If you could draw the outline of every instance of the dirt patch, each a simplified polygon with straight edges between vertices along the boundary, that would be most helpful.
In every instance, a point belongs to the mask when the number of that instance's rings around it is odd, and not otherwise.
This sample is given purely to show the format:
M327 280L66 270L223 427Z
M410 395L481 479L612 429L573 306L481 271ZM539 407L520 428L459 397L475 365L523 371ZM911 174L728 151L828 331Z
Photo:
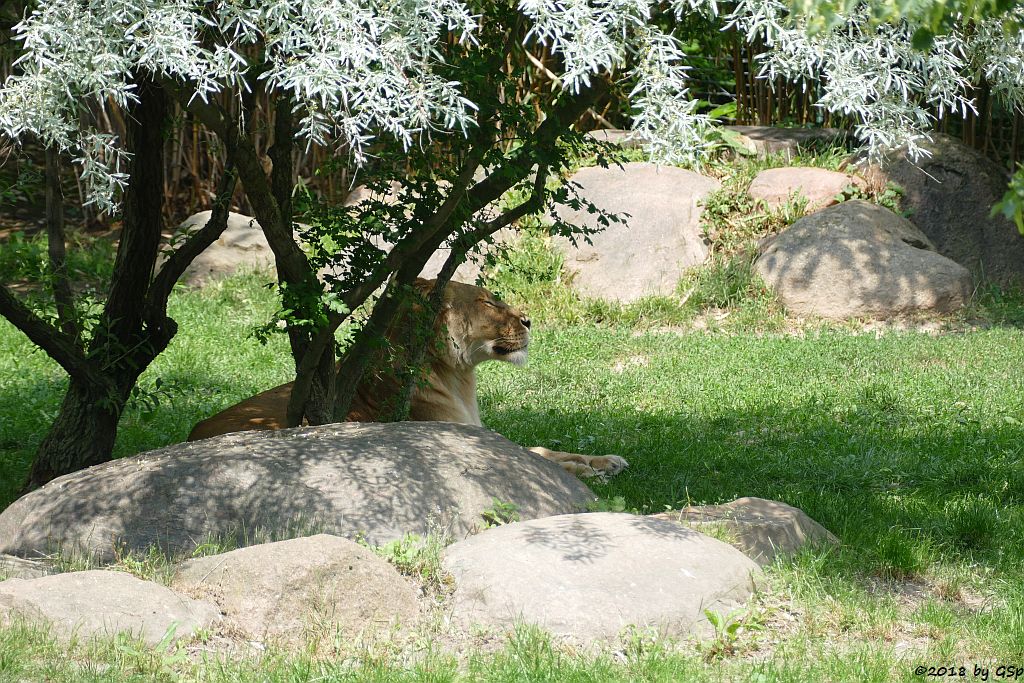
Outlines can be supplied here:
M649 357L638 355L634 355L627 358L620 358L613 364L612 371L616 374L622 374L632 369L639 368L648 367L650 363Z

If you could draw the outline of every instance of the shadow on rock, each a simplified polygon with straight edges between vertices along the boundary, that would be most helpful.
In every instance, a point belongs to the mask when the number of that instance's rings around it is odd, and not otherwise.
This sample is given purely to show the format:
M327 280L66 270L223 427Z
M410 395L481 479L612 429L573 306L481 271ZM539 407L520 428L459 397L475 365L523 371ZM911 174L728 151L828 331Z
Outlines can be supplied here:
M578 510L594 497L587 487L556 465L483 428L445 423L410 422L383 424L349 423L271 432L247 432L171 446L62 477L15 502L0 515L0 552L27 557L56 551L89 553L108 560L120 549L139 551L154 545L170 553L189 552L206 541L240 545L323 532L351 538L361 534L369 543L382 544L410 533L446 532L459 539L477 527L481 512L493 506L494 499L515 504L523 520Z

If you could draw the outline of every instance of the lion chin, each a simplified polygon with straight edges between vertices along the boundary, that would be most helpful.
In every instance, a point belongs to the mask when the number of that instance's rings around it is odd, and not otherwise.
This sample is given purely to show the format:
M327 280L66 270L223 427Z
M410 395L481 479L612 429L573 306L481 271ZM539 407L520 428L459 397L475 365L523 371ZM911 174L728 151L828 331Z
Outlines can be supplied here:
M526 347L514 350L509 350L499 346L493 349L496 360L507 362L519 367L525 366L528 361L528 351Z
M482 426L477 399L475 369L481 363L493 360L522 366L527 363L531 322L523 313L501 301L484 288L452 281L445 288L442 306L434 329L437 334L446 334L445 343L428 345L426 381L417 386L411 398L410 419L462 423ZM287 426L286 410L292 387L290 383L263 392L226 409L197 424L188 436L189 442L238 431L283 429ZM377 421L386 409L388 396L393 395L396 384L387 373L369 373L359 385L347 420L352 421ZM580 476L615 475L629 465L619 455L589 456L534 447L530 451L560 464L568 471ZM408 337L411 316L407 313L398 319L389 334L393 343ZM435 281L418 279L415 286L424 295L432 291Z

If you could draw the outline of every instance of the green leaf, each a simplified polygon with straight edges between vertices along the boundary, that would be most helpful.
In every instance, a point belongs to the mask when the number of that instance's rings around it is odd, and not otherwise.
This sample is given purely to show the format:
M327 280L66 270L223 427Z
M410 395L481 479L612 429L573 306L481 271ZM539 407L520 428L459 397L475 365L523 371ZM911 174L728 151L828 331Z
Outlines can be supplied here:
M735 101L732 101L714 108L708 112L708 117L712 119L735 118L737 110L737 105Z
M915 31L912 38L912 44L915 50L925 51L931 48L934 43L935 35L931 29L922 26Z

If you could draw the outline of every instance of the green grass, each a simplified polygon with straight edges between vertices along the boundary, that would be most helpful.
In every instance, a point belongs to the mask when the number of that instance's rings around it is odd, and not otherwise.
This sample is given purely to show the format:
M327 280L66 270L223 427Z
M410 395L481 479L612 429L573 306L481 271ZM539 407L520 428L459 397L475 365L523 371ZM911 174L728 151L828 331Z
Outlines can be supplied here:
M481 368L481 393L486 423L514 440L591 453L618 453L636 465L596 491L603 496L623 495L630 506L653 512L687 503L716 503L747 495L784 500L800 507L842 536L847 548L831 557L833 562L849 562L864 576L880 576L936 562L956 568L981 560L1016 574L1022 555L1012 548L1024 539L1024 447L1021 442L1024 413L1024 379L1017 370L1024 362L1024 339L1017 328L938 336L894 332L879 337L828 331L805 336L735 336L566 328L537 332L532 365L524 371L493 364ZM922 562L900 555L899 545L918 546Z
M748 675L764 674L763 680L819 681L824 680L888 680L888 660L869 649L855 650L848 655L808 662L803 649L785 653L790 657L740 666L707 662L699 656L678 654L639 635L622 653L590 656L562 648L534 629L519 628L496 653L474 653L461 663L425 644L413 661L385 648L357 647L336 652L334 657L319 657L307 653L289 654L271 650L261 654L246 654L232 661L188 654L183 648L160 653L126 637L77 643L68 649L42 628L20 621L0 631L0 679L80 682L103 681L174 681L184 674L193 680L222 682L377 681L400 681L434 683L445 681L587 683L641 681L720 680L732 673L739 680L749 680ZM835 676L849 670L853 675Z
M745 181L772 160L719 171L727 190L711 199L715 224L729 227L711 235L712 261L681 279L677 295L618 305L579 298L565 282L560 258L537 225L493 265L486 282L536 320L530 363L525 369L494 363L480 367L480 396L484 423L517 442L593 454L617 453L631 461L630 469L606 483L591 483L604 508L648 512L756 495L799 506L841 538L841 547L806 552L774 564L736 632L699 643L673 644L636 632L619 651L580 651L524 627L497 642L473 642L456 657L439 645L446 627L420 634L411 643L317 642L300 652L242 650L230 656L196 642L160 653L125 638L63 645L41 627L18 620L0 628L0 680L386 681L917 681L916 665L1024 664L1024 292L982 286L963 314L931 322L940 334L853 323L793 322L752 272L751 244L794 217L767 213L744 199ZM249 395L291 379L291 362L281 336L262 347L250 333L276 309L264 275L244 275L195 291L177 290L169 308L181 331L143 378L141 396L127 409L115 449L119 458L182 440L195 422ZM0 320L0 509L10 502L62 397L64 374L4 321ZM431 539L379 549L398 567L444 591L437 544ZM169 568L158 556L123 557L117 568L159 580ZM795 162L830 167L838 153ZM13 269L19 262L0 249L0 266ZM227 548L214 542L203 553Z
M279 653L241 662L194 658L168 665L150 651L127 656L121 647L85 646L70 664L57 663L58 646L44 633L24 627L0 629L0 680L147 680L180 674L193 680L303 680L300 671L336 680L516 680L658 680L742 678L760 671L769 680L910 680L910 662L1021 660L1024 650L1024 333L1012 323L938 336L913 332L859 333L844 329L812 329L796 335L691 332L649 325L538 324L528 367L490 363L480 369L480 396L485 423L515 441L595 454L618 453L631 462L629 471L594 489L603 498L623 497L628 510L657 511L690 503L716 503L747 495L778 499L802 508L842 538L843 546L828 553L807 553L771 568L770 583L754 614L765 626L740 636L733 655L694 646L672 653L656 643L642 644L635 660L569 651L536 635L507 642L497 653L476 652L457 664L440 654L413 665L400 654L352 655L345 666L310 655ZM126 416L116 453L122 456L181 440L194 422L244 396L289 379L289 359L282 339L265 348L245 335L274 305L257 275L174 296L171 309L182 331L144 381L163 378L170 394L147 411L135 406ZM5 323L0 323L0 404L4 493L9 499L61 398L62 373ZM894 647L904 640L923 650L904 663ZM797 614L778 638L770 644L782 614ZM100 673L103 662L117 667L121 674ZM901 600L908 586L921 595Z
M18 232L13 232L0 250L0 282L13 283L24 281L39 282L47 280L49 270L46 235L42 234L27 237ZM115 247L109 239L89 239L72 232L67 252L67 270L72 281L84 280L93 285L108 281L113 271Z
M169 313L179 324L179 332L165 353L145 372L140 381L141 397L129 404L122 420L115 448L115 458L183 441L194 424L220 409L271 386L293 379L286 340L276 335L267 346L260 345L250 333L257 324L266 321L275 310L273 293L260 286L271 278L265 275L249 274L209 286L198 292L177 291L170 300ZM11 503L25 478L35 449L57 411L67 377L61 369L4 320L0 321L0 509Z

